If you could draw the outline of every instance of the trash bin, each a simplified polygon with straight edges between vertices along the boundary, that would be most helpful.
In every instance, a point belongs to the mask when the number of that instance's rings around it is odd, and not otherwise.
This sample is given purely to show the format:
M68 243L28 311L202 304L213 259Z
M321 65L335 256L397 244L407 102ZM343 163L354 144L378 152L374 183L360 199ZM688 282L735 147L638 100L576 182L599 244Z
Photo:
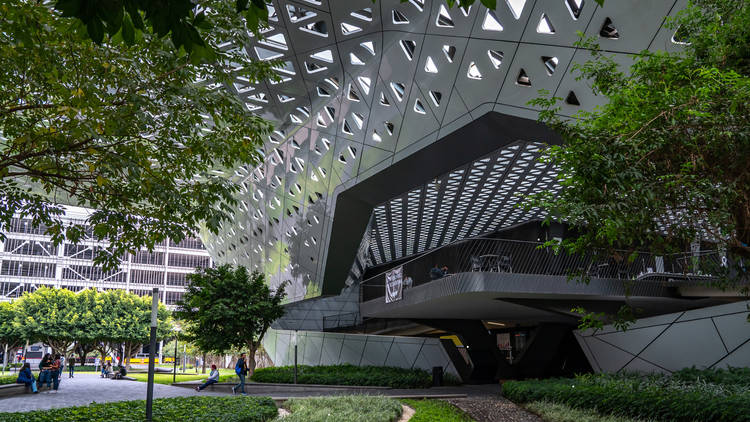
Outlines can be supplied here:
M432 368L432 381L433 381L432 385L435 386L442 386L443 384L443 367L439 366L436 366Z

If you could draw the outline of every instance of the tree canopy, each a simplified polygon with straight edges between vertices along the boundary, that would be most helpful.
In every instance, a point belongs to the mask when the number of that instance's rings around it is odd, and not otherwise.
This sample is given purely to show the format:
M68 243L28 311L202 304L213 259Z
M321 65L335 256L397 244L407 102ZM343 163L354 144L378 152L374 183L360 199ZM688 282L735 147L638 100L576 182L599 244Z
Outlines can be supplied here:
M708 241L725 248L733 259L750 258L750 104L750 6L744 1L696 0L671 23L679 42L685 43L683 51L675 53L645 51L637 55L630 69L621 69L590 40L581 41L581 45L594 48L594 61L574 66L581 76L591 81L594 91L608 99L608 103L592 112L581 112L572 120L557 116L559 98L535 100L535 104L544 106L540 119L560 133L565 142L548 150L546 158L559 166L559 179L563 188L559 195L542 194L531 199L530 206L541 206L549 211L549 219L566 221L574 226L579 235L563 241L563 246L575 252L603 249L615 254L616 249L649 249L658 254L690 250L690 244L698 240Z
M221 354L231 349L247 348L251 373L255 367L254 357L266 332L273 321L283 316L284 312L281 302L285 294L283 283L274 293L267 285L263 274L258 272L248 273L247 269L241 266L222 265L216 268L207 268L188 276L190 280L187 290L175 313L176 318L186 323L184 337L202 350Z
M21 339L33 342L41 341L61 353L67 352L73 343L92 345L88 350L95 348L106 351L111 348L111 343L124 344L126 357L130 357L140 345L148 342L150 331L151 297L147 296L142 297L117 289L99 292L91 288L78 293L65 289L41 287L32 293L27 292L18 300L12 303L0 303L0 316L11 315L10 319L0 319L0 333L15 332ZM157 338L165 338L171 331L171 315L164 305L160 303L158 311Z
M66 237L74 243L86 235L83 225L65 226L59 217L63 212L60 202L96 209L87 221L95 237L113 240L108 253L97 254L96 262L113 268L125 251L150 248L169 237L178 241L203 226L214 233L230 215L238 186L224 177L221 170L258 162L262 136L271 130L270 124L252 113L229 86L239 78L249 82L276 77L271 62L253 61L242 48L215 48L215 61L199 62L174 46L171 40L143 30L136 46L126 45L121 31L99 45L91 41L77 20L63 17L46 2L12 0L0 6L0 126L0 194L4 210L0 215L0 232L4 232L14 215L30 217L35 225L45 225L57 244ZM202 40L211 48L227 42L245 46L250 38L243 20L226 1L202 1L203 7L211 7L212 29ZM163 2L136 2L155 7ZM118 2L87 2L88 9L95 3L113 4Z

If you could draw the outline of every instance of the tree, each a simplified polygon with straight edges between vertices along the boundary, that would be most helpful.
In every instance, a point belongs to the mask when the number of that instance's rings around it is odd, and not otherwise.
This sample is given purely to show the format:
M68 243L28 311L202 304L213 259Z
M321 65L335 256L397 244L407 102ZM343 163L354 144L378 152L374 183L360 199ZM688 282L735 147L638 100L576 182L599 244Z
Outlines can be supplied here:
M207 268L188 276L190 280L187 290L175 313L176 318L186 323L184 334L187 339L203 350L221 354L233 348L247 348L249 359L249 368L251 375L256 367L255 355L267 330L273 321L283 316L284 312L281 302L285 294L283 284L274 292L266 285L264 275L258 272L248 273L247 269L241 266L222 265L216 268Z
M574 66L581 76L591 81L594 92L607 98L608 103L592 112L580 112L573 121L557 117L557 99L541 98L532 103L544 107L539 119L561 134L565 144L549 148L545 158L558 166L562 190L557 196L547 193L529 198L528 206L540 206L549 212L548 220L567 221L579 235L564 240L560 246L571 252L583 253L603 249L618 260L628 259L634 255L617 251L649 250L658 255L690 250L690 244L698 240L708 241L725 250L730 262L739 263L750 257L750 116L750 4L739 0L696 0L671 23L677 40L684 44L684 50L677 53L645 51L635 56L634 63L626 73L591 40L581 40L580 45L594 49L594 61ZM721 278L735 285L747 281L747 273L728 270Z
M22 345L26 340L22 331L12 322L15 320L17 312L16 305L10 302L0 302L0 346L7 347L7 351L13 351ZM4 356L3 366L8 360L8 356Z
M102 292L102 309L106 315L102 322L103 335L100 340L99 350L104 352L102 357L112 350L123 350L123 364L130 368L130 358L135 355L143 344L148 343L150 334L150 321L152 298L148 296L141 297L118 289ZM157 339L162 339L172 331L171 318L168 311L160 302L157 315Z
M122 42L130 36L120 30L102 45L91 42L79 21L62 17L45 2L12 0L0 6L0 126L0 191L4 206L0 218L0 233L5 231L14 216L30 217L35 225L44 225L56 244L66 238L75 244L87 235L112 240L108 253L98 253L94 260L108 269L117 265L123 253L152 247L168 238L178 241L203 226L214 233L231 212L239 186L222 176L222 170L258 162L262 137L272 126L251 112L231 87L239 78L249 85L258 80L277 77L270 62L254 61L240 48L215 48L216 59L206 63L193 59L169 40L146 31L141 33L137 47ZM212 48L228 40L242 46L251 40L242 19L225 1L203 1L202 5L211 9L212 29L202 40ZM88 219L89 233L79 223L67 227L59 217L63 212L60 202L96 209ZM162 2L137 2L160 6ZM59 6L74 2L60 1Z
M76 294L70 290L42 287L31 293L25 293L16 303L17 310L14 325L30 342L40 341L51 347L55 353L65 354L74 342L77 332L77 322L79 317L78 308L76 304Z

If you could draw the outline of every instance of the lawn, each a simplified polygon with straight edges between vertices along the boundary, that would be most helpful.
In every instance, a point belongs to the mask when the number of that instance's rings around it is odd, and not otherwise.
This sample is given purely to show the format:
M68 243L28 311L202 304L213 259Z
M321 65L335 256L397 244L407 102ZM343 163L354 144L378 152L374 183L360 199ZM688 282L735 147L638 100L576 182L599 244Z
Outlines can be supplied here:
M426 400L401 400L401 402L415 410L415 414L410 420L410 422L474 422L474 420L462 411L451 404L440 400L424 399Z
M182 374L178 373L176 377L176 382L190 381L207 379L209 375L208 371L206 374ZM156 383L170 385L173 381L173 374L167 373L154 373L154 382ZM230 369L220 370L220 382L226 382L235 377L234 371ZM134 378L138 381L146 382L148 378L148 373L134 373L130 372L127 376Z

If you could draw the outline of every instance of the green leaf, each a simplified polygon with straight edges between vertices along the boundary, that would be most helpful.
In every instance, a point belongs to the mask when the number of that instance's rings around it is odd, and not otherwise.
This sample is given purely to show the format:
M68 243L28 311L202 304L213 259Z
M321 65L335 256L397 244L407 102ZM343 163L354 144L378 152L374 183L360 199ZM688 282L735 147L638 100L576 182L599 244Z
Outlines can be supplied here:
M104 27L101 21L97 18L92 18L87 24L87 31L90 37L95 43L99 44L103 41L104 31Z
M135 41L135 32L134 28L133 23L129 15L125 15L122 21L122 35L125 42L129 45L133 45Z

